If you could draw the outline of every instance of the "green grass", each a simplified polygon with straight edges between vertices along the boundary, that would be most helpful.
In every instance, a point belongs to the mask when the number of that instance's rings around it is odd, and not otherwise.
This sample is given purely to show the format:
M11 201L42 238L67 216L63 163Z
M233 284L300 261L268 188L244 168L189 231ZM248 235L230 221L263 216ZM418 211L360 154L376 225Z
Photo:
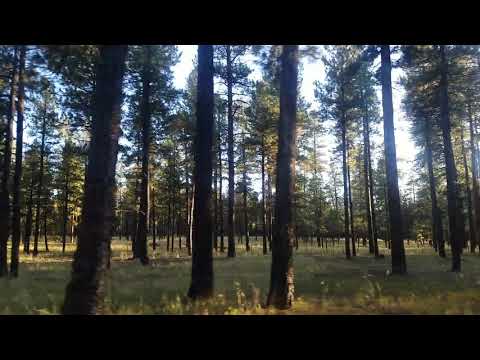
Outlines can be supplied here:
M106 313L111 314L480 314L480 256L465 253L463 259L463 274L449 273L450 259L441 259L428 247L417 248L413 242L407 249L407 260L408 272L406 276L389 276L390 263L389 250L382 248L381 252L388 255L383 259L373 259L365 248L360 248L358 256L351 260L344 259L342 246L324 249L302 244L294 256L296 300L292 309L287 311L278 311L260 307L265 300L269 285L270 255L262 255L260 242L254 242L252 253L246 254L241 243L237 247L238 256L234 259L227 259L225 254L216 254L214 260L215 282L215 297L208 302L192 303L185 299L190 280L190 259L184 249L166 254L164 239L156 252L150 254L152 261L150 266L144 267L137 262L127 260L131 255L129 242L114 240L112 267L107 279ZM49 253L41 252L37 258L22 255L19 279L0 279L0 314L58 314L62 303L65 287L70 277L71 261L74 246L68 244L67 253L62 256L60 245L52 240Z

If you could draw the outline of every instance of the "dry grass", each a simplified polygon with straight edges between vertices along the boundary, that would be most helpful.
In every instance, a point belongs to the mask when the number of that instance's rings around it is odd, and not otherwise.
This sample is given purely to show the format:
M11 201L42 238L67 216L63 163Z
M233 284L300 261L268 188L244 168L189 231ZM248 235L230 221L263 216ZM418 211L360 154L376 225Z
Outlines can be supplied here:
M480 255L464 254L462 274L449 273L450 259L440 259L430 248L418 248L412 243L407 249L407 259L409 274L405 276L389 276L390 257L375 260L361 247L358 256L350 261L343 258L343 248L339 246L322 249L302 243L294 258L296 299L293 309L286 311L278 311L261 307L268 290L270 263L270 255L262 256L261 243L253 241L252 253L246 254L242 245L238 244L238 256L234 259L225 259L226 254L216 254L214 263L216 296L208 302L194 304L185 299L190 279L190 259L184 249L166 254L164 239L155 253L151 253L152 263L146 267L126 259L131 256L129 242L114 240L112 268L107 280L107 290L106 309L108 314L480 314ZM42 252L36 257L22 255L19 279L0 279L0 314L58 314L64 295L64 290L70 276L71 261L74 245L68 244L66 254L62 255L60 243L51 242L49 253ZM388 249L381 248L382 252L388 254Z

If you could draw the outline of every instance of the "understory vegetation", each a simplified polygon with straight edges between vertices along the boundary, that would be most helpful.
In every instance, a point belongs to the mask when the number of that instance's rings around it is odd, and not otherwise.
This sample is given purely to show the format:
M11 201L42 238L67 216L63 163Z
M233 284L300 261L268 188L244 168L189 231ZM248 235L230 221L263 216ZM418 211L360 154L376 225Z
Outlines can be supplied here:
M368 248L360 246L354 260L346 260L343 255L344 247L342 243L320 249L316 244L301 242L294 258L296 302L292 310L263 309L269 282L270 257L262 256L261 238L253 238L251 250L249 254L239 247L236 259L228 259L218 253L214 255L215 287L215 296L209 301L192 302L184 296L190 282L191 262L186 249L165 252L166 240L162 238L155 252L150 249L151 265L144 267L129 259L131 252L131 242L114 240L112 246L112 266L107 278L106 314L350 314L480 314L480 264L476 255L464 254L462 261L463 273L449 272L450 260L437 257L432 248L411 242L405 247L409 261L409 273L405 276L390 275L390 263L387 249L379 242L380 252L388 256L376 260L368 255ZM64 295L65 285L70 277L72 254L75 248L74 244L67 244L66 252L62 255L60 243L52 242L49 253L42 252L36 257L21 255L23 266L21 275L17 280L1 279L3 295L0 299L0 314L59 314Z

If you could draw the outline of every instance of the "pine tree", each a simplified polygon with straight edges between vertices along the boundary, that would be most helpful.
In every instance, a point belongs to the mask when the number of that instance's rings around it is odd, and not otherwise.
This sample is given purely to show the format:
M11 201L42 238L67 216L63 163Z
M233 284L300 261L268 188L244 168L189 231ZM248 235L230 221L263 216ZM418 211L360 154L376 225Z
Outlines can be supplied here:
M19 251L21 232L20 234L21 222L21 198L20 188L22 176L23 144L24 112L25 86L25 73L26 51L26 46L22 45L20 48L18 76L18 89L17 112L17 122L16 127L17 132L16 145L15 168L13 190L13 205L12 228L12 244L11 257L10 272L13 277L18 277L19 257Z
M83 206L83 221L81 225L77 249L74 256L72 271L72 278L67 287L62 314L95 314L102 311L103 300L105 295L104 278L110 251L110 233L112 214L114 185L118 146L118 139L120 135L120 122L122 99L122 87L126 56L128 47L123 45L117 46L100 46L100 57L97 70L95 96L95 107L92 126L92 139L89 153L85 199Z
M196 111L197 119L195 140L195 153L194 182L195 186L194 197L192 250L192 276L188 296L193 299L208 298L213 295L213 266L212 221L210 208L212 180L212 158L211 153L213 149L214 111L214 90L213 79L214 75L213 60L213 45L198 45L198 70L197 103Z
M282 65L280 75L280 115L278 133L279 143L277 161L277 174L275 212L275 223L274 236L272 242L272 258L270 288L267 300L267 306L271 305L282 309L291 307L294 299L293 254L294 227L292 210L295 179L296 143L296 127L298 60L299 50L297 45L284 45L281 58Z
M390 45L381 45L381 71L382 93L382 99L384 126L384 140L388 203L389 228L390 232L389 238L391 242L392 266L392 274L405 274L407 270L406 263L403 239L403 230L400 197L398 185L398 177L396 153L393 114L391 75Z

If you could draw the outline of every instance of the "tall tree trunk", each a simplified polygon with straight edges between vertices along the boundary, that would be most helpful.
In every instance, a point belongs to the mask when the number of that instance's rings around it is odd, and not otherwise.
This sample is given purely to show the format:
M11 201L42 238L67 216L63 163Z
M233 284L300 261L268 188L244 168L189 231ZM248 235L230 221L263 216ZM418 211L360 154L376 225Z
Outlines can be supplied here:
M430 189L432 221L432 241L436 250L438 250L440 257L446 257L443 234L443 230L441 213L438 205L436 191L436 182L433 170L433 160L431 139L432 133L432 127L431 122L427 119L425 119L426 124L425 135L425 152L427 165L428 169Z
M70 243L73 244L74 242L74 223L75 219L76 219L74 215L73 215L70 222Z
M141 113L142 135L142 164L141 177L140 200L140 207L138 217L138 228L136 252L134 256L139 259L143 265L147 265L149 262L147 244L147 240L149 213L149 193L150 185L149 162L149 158L151 138L151 113L150 109L151 79L151 64L152 50L150 45L144 45L144 60L141 78L142 82L142 104Z
M44 206L43 213L44 227L43 225L44 234L45 252L49 252L48 244L48 240L47 231L48 230L47 223L48 211L48 207L46 206Z
M280 89L280 115L278 133L278 149L276 187L275 220L276 226L272 246L272 258L270 288L267 300L267 306L272 305L278 308L283 309L291 307L294 297L293 251L294 229L292 205L294 195L296 151L296 127L298 63L298 45L284 45L281 56Z
M213 79L214 75L213 56L213 45L198 45L198 72L197 95L197 116L194 159L195 163L194 173L195 193L195 207L193 219L192 270L191 285L188 292L188 296L193 299L208 298L213 295L213 284L214 280L213 267L212 220L211 215L212 171L212 154L214 122L213 114L214 106L214 91Z
M174 247L175 231L177 219L176 218L177 207L176 204L176 186L175 181L172 185L171 190L171 201L172 205L171 222L171 226L170 230L171 232L171 236L170 251L173 252ZM173 154L172 171L172 175L175 179L177 174L176 165L176 143L174 138Z
M135 182L134 199L132 215L131 217L132 221L132 225L130 231L131 231L132 253L133 254L132 259L135 259L137 253L136 246L137 248L138 228L138 213L139 211L138 206L140 187L140 178L138 172L135 177ZM139 157L137 156L136 165L137 163L137 170L139 166Z
M335 175L333 179L334 191L334 201L335 213L337 214L339 213L339 209L338 202L339 202L337 188L337 184L336 177Z
M351 239L352 243L352 256L356 256L356 248L355 241L356 237L355 236L354 223L353 208L352 193L351 188L350 171L350 167L348 164L347 167L348 189L349 212L350 216Z
M222 196L223 189L222 158L221 138L220 133L220 122L218 125L217 143L218 141L218 152L219 174L219 213L220 213L219 217L220 247L220 252L223 253L225 249L224 248L224 217L223 198L223 194Z
M367 124L367 138L368 142L367 153L369 176L369 192L371 208L372 233L373 238L374 252L375 258L380 256L379 252L378 243L378 234L376 220L376 216L374 196L373 185L374 185L372 165L370 147L370 135L368 123Z
M167 224L166 232L167 242L167 252L170 251L170 239L172 219L172 203L170 191L169 189L168 205Z
M122 241L124 226L124 214L122 205L122 201L123 197L122 196L122 192L121 188L118 188L119 195L117 200L116 203L116 208L115 215L119 222L117 230L117 236L119 237L119 241Z
M213 200L214 210L212 235L213 241L213 246L216 253L218 250L218 189L217 185L218 173L218 169L217 164L214 163L213 168L214 166L213 187L214 185L213 196Z
M21 188L23 149L23 138L24 116L24 99L25 95L24 86L25 79L24 78L25 69L26 47L24 44L20 49L18 88L17 119L17 126L16 130L17 136L16 140L15 171L14 175L13 198L12 234L12 242L11 257L10 272L13 277L18 277L19 259L19 251L21 235Z
M181 228L181 211L180 207L178 207L177 216L177 224L176 228L178 241L178 247L179 251L180 251L182 247ZM180 191L179 192L180 194Z
M29 254L30 252L30 241L32 229L33 217L33 195L35 184L34 168L32 165L31 172L31 179L29 193L29 199L27 205L28 209L27 214L25 225L24 242L24 253Z
M387 186L386 179L383 186L384 199L385 201L385 215L386 223L385 240L385 244L388 249L391 249L391 245L390 230L389 216L388 199Z
M69 193L69 170L68 165L67 163L65 178L64 198L63 219L62 240L62 253L65 253L66 241L67 231L68 215Z
M95 103L95 112L93 118L86 189L83 207L83 216L78 239L78 246L74 256L72 278L66 289L66 294L62 311L65 314L95 314L102 311L105 292L104 278L107 266L111 236L110 230L112 221L113 196L115 181L115 171L118 149L118 140L121 132L120 125L122 98L122 87L126 56L128 47L125 45L101 46L96 78Z
M190 183L189 181L190 177L188 169L188 162L186 161L185 165L186 189L185 188L186 196L186 206L187 218L186 239L186 244L188 255L191 255L191 237L190 226L192 221L190 205L190 197L189 193ZM188 154L187 145L185 145L185 159L188 159Z
M347 141L346 136L347 128L345 112L346 111L342 110L341 128L342 146L343 169L344 205L344 230L345 250L346 258L349 259L351 258L350 245L350 239L349 235L350 231L349 206L348 172L347 149ZM342 85L341 91L342 101L344 103L344 90Z
M152 231L152 250L156 250L156 230L157 225L156 220L156 212L155 193L155 189L152 185L151 192L151 207L152 211L151 211Z
M189 240L190 240L187 247L189 256L192 255L191 250L192 246L191 242L193 241L193 226L194 224L193 219L194 213L195 207L194 209L195 203L195 183L193 183L192 190L191 202L190 211L190 216L189 235Z
M394 128L392 94L391 75L390 45L381 45L381 69L382 91L382 100L384 123L384 138L387 186L389 225L390 234L389 238L391 242L392 270L392 274L405 274L407 270L405 252L403 240L403 224L401 210L400 197L398 183L398 177Z
M175 235L176 217L176 212L175 193L175 187L173 187L172 192L172 207L171 220L170 237L171 235L170 251L173 252L174 246Z
M243 185L243 204L244 226L244 230L246 242L246 251L248 252L250 251L249 234L249 226L248 211L247 194L248 196L247 189L247 176L246 161L246 157L245 140L243 139L242 149L243 167L242 175Z
M477 230L476 234L477 236L471 242L471 246L470 251L474 254L476 246L480 243L479 239L480 221L480 195L478 185L477 160L475 148L474 134L473 121L473 116L470 103L467 108L469 121L470 141L471 164L472 174L472 182L473 200L475 219L475 225Z
M477 139L474 144L475 154L476 152L477 174L479 174L480 172L480 161L478 160L480 156L480 150L478 144L478 120L475 118L474 120L473 131L475 139Z
M362 91L362 101L364 106L363 123L363 141L364 139L363 148L363 159L365 191L365 206L367 221L367 232L369 248L369 253L373 254L375 250L374 249L373 233L372 222L372 206L370 194L370 189L369 185L371 180L371 175L369 172L369 166L368 151L370 146L369 137L369 124L368 107L363 95L363 89Z
M316 128L314 128L313 135L313 142L314 162L313 167L315 184L314 188L315 210L314 217L315 215L315 235L317 239L317 244L320 240L321 222L321 199L318 193L318 187L319 187L317 171L317 139Z
M270 173L267 169L267 181L268 203L267 213L268 225L268 239L269 251L272 251L273 225L273 217L272 215L273 203L272 184L271 175Z
M43 191L44 164L45 148L46 129L47 111L47 103L45 98L44 107L44 111L42 123L42 135L40 154L40 167L38 177L38 184L36 198L36 213L35 224L34 243L33 256L38 256L38 243L40 232L40 214Z
M470 180L466 152L464 142L464 132L463 123L460 125L461 129L461 148L463 161L464 173L465 171L466 190L468 217L469 226L470 250L473 254L474 251L477 235L477 231L476 224L474 219L472 199L472 192L470 188Z
M11 166L12 148L12 142L13 122L15 110L16 90L18 80L17 67L17 47L15 47L12 73L10 83L9 105L7 113L7 125L5 131L5 137L4 154L0 193L0 277L8 275L7 252L7 245L10 232L10 205L9 182Z
M265 149L264 136L262 133L261 152L261 165L262 187L262 226L263 253L264 255L268 253L267 246L267 232L266 225L267 221L266 206L265 195L266 197L265 184Z
M442 131L444 155L446 167L447 189L449 228L449 232L452 255L452 271L457 272L461 272L461 254L464 236L464 229L460 227L457 181L457 171L453 154L451 138L451 129L449 113L448 84L448 68L444 45L440 45L440 52L441 63L440 70L440 122Z
M227 98L228 118L227 141L228 149L227 147L228 167L228 210L227 214L228 238L228 242L227 257L236 257L234 234L234 211L235 193L234 184L235 180L234 173L234 149L233 107L233 81L232 70L231 49L230 45L226 45L227 65Z

